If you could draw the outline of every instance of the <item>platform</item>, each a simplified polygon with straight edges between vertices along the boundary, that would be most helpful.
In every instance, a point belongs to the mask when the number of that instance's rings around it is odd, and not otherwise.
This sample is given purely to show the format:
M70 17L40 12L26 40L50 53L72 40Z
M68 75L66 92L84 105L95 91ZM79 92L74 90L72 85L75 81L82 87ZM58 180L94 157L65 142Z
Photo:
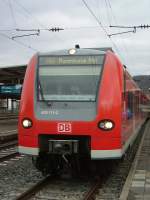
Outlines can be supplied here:
M143 135L141 143L138 150L128 176L124 187L122 193L120 197L120 200L150 200L150 120L149 120L146 125Z

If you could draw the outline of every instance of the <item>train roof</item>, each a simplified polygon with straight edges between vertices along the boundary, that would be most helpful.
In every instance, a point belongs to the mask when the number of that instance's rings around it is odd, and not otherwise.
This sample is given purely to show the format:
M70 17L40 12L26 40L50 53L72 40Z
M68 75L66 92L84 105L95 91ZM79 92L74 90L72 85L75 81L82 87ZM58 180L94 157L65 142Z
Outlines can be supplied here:
M110 51L114 52L112 48L113 47L98 47L94 48L83 48L86 49L92 49L93 51L93 49L105 52L109 50Z
M111 47L104 47L100 48L72 48L76 50L76 51L74 55L102 55L106 53L106 51L110 50L110 51L114 52L113 51ZM49 52L43 53L39 53L37 54L41 56L56 55L69 55L69 50L72 50L70 49L66 49L64 50L60 50Z

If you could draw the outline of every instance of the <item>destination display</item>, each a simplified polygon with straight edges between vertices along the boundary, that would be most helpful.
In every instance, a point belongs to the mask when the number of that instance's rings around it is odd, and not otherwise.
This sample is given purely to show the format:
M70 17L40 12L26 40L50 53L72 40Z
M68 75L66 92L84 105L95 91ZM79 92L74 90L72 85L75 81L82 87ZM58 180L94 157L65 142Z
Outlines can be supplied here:
M20 95L21 93L22 85L18 84L16 85L0 85L0 94L3 95Z
M39 65L96 65L100 64L100 66L103 62L103 60L104 56L102 55L98 55L100 56L41 56L39 59Z

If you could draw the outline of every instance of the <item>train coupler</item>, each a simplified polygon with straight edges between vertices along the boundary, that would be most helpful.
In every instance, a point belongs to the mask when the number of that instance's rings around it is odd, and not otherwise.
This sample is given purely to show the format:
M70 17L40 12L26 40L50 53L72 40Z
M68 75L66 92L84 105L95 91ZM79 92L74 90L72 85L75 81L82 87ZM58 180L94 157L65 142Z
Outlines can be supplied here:
M77 140L49 140L49 153L52 154L59 154L63 155L70 154L68 155L75 154L79 153L79 141Z

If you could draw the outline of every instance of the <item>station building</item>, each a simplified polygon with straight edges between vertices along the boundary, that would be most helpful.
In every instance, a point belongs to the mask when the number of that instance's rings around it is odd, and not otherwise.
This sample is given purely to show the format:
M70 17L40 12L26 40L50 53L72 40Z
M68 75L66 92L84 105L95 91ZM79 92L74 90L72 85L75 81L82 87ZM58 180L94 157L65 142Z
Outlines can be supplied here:
M20 96L24 78L25 73L27 66L28 65L20 65L16 66L8 66L0 67L0 113L7 112L15 113L19 111L18 110L20 100Z

